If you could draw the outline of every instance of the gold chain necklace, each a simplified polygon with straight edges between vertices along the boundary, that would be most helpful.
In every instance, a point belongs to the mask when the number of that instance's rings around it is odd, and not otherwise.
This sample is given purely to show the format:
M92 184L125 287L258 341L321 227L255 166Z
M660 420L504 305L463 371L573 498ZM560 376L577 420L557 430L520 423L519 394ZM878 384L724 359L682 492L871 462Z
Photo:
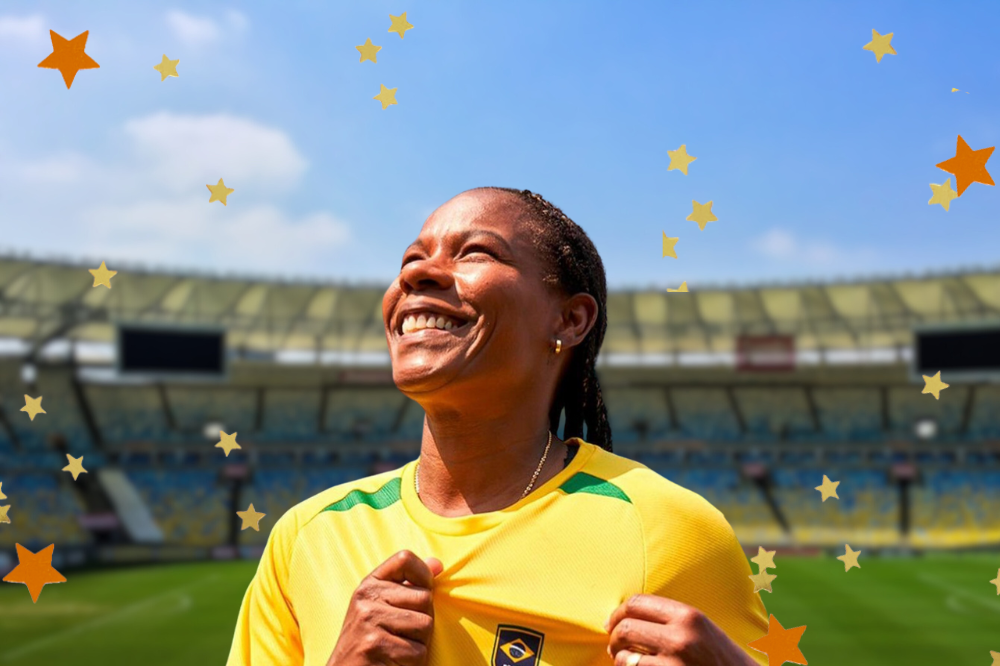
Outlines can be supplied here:
M553 436L550 430L548 436L548 440L542 457L532 477L530 482L522 494L521 500L529 493L537 479L547 457ZM415 488L416 493L419 499L420 492L419 483L419 458L416 463L414 474Z

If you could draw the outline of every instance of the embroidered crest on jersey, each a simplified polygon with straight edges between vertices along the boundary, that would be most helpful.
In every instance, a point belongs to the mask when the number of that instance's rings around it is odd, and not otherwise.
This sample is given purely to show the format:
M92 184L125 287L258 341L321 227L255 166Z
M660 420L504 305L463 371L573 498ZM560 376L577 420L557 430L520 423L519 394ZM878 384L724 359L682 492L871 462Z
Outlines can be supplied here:
M491 666L536 666L539 662L544 638L544 634L525 628L512 625L498 625Z

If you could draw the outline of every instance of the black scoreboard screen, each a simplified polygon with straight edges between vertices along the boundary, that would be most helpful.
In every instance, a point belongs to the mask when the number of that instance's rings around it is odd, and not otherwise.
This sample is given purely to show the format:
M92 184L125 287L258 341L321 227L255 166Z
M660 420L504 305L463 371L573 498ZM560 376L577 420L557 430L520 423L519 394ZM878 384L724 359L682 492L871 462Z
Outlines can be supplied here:
M217 377L225 375L225 332L218 330L120 325L118 329L118 371L124 374Z
M913 357L915 374L924 375L932 375L939 371L942 371L942 380L947 382L949 376L955 379L987 379L1000 377L1000 322L989 326L940 328L919 330L915 330L914 351Z

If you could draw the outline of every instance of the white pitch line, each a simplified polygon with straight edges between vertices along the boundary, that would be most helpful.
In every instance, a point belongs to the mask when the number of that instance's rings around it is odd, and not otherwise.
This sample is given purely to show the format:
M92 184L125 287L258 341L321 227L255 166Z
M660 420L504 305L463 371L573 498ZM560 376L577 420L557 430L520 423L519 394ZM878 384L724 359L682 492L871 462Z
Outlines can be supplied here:
M924 582L952 594L961 596L968 600L979 604L996 613L1000 613L1000 604L988 600L965 590L956 588L954 585L938 578L925 573L920 573L916 576Z
M172 596L182 591L219 578L218 574L213 574L195 582L180 586L137 602L110 614L104 615L87 622L77 625L55 634L41 638L10 651L6 652L3 656L3 661L11 661L66 638L115 621L124 617L130 616L164 599ZM189 604L181 610L187 610L190 603L190 597L184 596L182 603L186 600Z

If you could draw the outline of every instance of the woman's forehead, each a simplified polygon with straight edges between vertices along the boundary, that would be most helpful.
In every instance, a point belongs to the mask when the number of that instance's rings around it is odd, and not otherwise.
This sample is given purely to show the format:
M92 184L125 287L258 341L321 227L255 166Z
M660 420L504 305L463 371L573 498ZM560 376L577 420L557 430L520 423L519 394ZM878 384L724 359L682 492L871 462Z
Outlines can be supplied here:
M455 197L438 208L425 222L420 233L421 238L431 236L442 240L450 235L465 236L476 230L484 230L499 234L513 243L517 240L522 208L516 200L504 194L487 190L466 192Z

